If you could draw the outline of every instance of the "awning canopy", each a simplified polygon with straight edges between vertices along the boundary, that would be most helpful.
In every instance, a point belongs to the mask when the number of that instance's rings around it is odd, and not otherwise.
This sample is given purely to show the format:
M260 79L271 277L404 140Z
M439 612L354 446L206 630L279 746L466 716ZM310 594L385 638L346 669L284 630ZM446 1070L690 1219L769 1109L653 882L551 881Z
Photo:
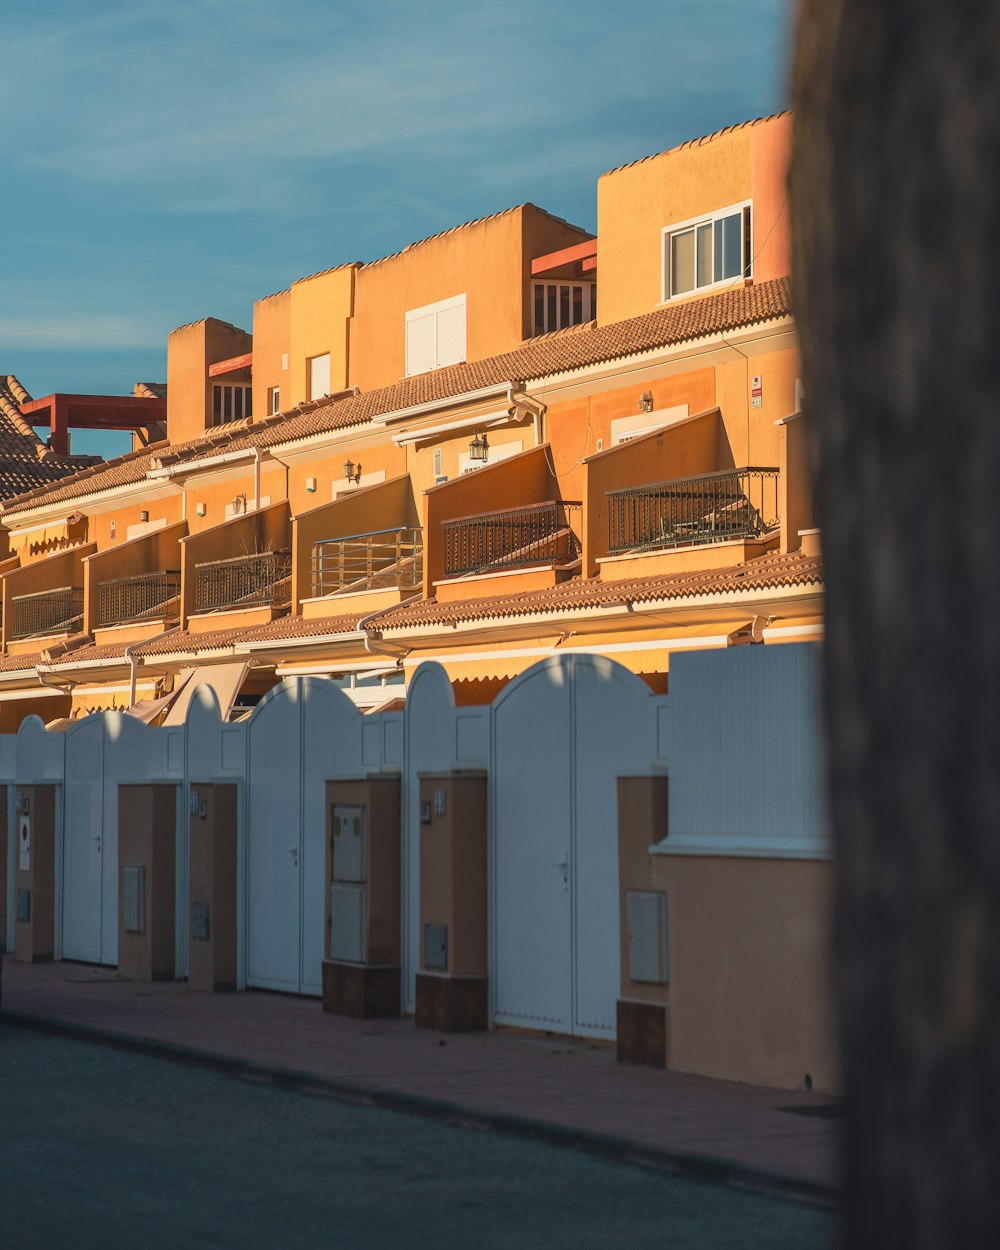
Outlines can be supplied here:
M188 674L182 689L162 721L162 726L173 726L185 724L189 706L196 690L201 685L207 685L214 691L218 700L222 720L227 721L249 667L248 662L234 662L214 665L200 666L192 670L181 670Z

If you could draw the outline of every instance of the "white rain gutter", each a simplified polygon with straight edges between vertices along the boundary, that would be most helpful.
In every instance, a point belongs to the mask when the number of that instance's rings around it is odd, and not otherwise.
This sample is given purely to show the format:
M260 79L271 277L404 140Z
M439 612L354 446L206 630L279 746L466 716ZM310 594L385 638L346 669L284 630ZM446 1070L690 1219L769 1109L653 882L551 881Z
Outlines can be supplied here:
M514 383L510 380L463 393L445 396L372 417L371 425L383 425L403 419L439 409L510 392Z

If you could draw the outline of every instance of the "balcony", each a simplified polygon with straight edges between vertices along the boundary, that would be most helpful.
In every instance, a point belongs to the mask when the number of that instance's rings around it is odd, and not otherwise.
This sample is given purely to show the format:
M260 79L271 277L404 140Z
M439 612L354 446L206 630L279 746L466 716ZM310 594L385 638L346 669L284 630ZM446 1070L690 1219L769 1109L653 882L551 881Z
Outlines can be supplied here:
M423 544L420 528L397 528L317 541L312 551L312 596L317 597L392 588L417 592L422 587L423 565Z
M579 501L550 501L447 521L442 524L445 542L445 577L520 569L543 565L568 564L579 558L581 550L579 535L582 506Z
M79 586L54 588L41 592L15 597L11 600L12 618L11 638L16 640L53 634L80 632L83 624L84 596L83 588Z
M274 604L284 583L289 583L291 571L291 553L287 551L267 551L221 560L195 564L195 612L204 612L241 607L253 607Z
M180 594L181 578L180 571L161 571L108 580L99 584L99 625L103 627L142 621L148 619L161 619L172 600L176 600Z
M771 467L750 467L608 492L608 550L611 555L759 537L779 525L778 500L779 469Z

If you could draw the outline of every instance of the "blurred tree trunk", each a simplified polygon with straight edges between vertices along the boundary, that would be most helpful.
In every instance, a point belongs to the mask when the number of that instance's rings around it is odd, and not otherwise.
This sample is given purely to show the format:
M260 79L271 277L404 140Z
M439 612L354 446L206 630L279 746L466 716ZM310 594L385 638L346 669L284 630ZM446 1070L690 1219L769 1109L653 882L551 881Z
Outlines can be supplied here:
M845 1246L863 1248L1000 1246L1000 180L1000 0L801 0L794 75L795 137L791 183L796 301L803 353L805 400L814 437L827 584L826 711L838 895L834 954L843 1073L848 1097Z

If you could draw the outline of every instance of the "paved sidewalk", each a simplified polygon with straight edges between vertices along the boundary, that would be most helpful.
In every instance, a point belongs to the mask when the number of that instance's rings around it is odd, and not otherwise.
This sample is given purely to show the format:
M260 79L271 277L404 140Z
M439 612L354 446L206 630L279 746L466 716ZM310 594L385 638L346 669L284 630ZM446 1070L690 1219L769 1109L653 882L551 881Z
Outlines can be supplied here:
M412 1020L356 1021L323 1013L317 1000L260 992L214 995L191 992L184 983L142 983L119 978L113 969L65 963L27 965L6 959L3 972L3 1014L12 1023L71 1032L107 1043L133 1046L174 1059L208 1064L258 1079L275 1079L318 1092L441 1117L450 1121L541 1138L651 1165L820 1202L835 1200L838 1121L814 1112L830 1099L618 1064L611 1049L555 1036L523 1036L502 1031L449 1036L414 1028Z

